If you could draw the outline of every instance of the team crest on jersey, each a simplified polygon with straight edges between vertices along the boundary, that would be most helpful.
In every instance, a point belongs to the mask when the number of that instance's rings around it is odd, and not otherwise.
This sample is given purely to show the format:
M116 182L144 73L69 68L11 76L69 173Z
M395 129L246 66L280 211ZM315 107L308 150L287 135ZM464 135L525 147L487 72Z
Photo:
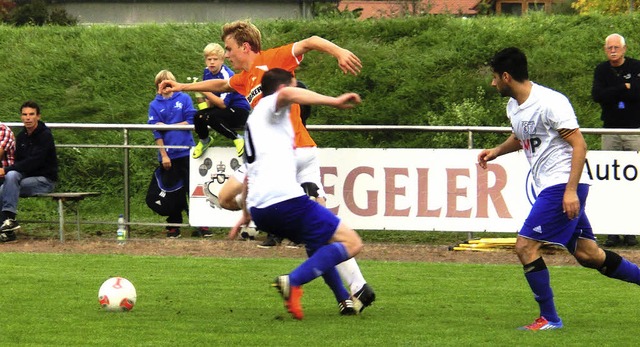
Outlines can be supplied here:
M522 129L522 130L524 134L535 135L536 131L535 130L535 123L532 121L524 121L521 123Z

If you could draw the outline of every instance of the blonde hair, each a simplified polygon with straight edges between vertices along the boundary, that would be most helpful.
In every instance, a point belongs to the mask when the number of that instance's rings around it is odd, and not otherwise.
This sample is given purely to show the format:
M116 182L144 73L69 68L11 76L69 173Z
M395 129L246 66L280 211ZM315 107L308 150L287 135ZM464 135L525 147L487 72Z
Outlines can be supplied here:
M247 20L245 21L236 21L223 25L221 38L223 42L229 35L240 45L247 42L253 52L258 53L261 51L261 34L257 27Z
M225 50L222 46L216 43L210 43L204 48L203 53L204 57L206 58L209 56L214 55L220 58L224 57Z
M176 79L174 75L168 70L162 70L156 75L155 80L155 85L158 86L161 82L165 80L169 80L176 81Z

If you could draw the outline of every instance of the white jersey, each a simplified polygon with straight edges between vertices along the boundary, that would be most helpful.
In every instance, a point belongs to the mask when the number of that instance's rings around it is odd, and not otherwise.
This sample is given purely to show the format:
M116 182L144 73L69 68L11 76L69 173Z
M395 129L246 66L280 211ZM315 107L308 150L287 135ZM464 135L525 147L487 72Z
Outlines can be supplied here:
M261 99L248 117L245 134L245 147L248 183L247 207L255 207L262 208L293 198L305 195L302 188L297 182L296 178L297 168L294 147L294 131L289 116L289 106L276 110L276 103L278 92Z
M520 142L531 168L531 173L535 183L540 191L547 187L568 182L571 168L572 148L558 133L557 129L575 129L579 128L576 116L572 106L567 98L557 91L533 83L529 98L520 106L515 99L511 98L507 104L507 115L511 122L513 132ZM587 177L584 172L579 183L587 183Z

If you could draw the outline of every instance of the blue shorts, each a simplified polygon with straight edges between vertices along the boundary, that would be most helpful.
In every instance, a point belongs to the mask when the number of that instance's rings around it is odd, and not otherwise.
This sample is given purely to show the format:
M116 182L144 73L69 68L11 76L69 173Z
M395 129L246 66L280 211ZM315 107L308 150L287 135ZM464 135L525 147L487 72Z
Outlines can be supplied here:
M250 213L257 229L285 238L297 243L304 243L308 250L315 250L327 244L334 234L341 220L329 210L311 199L308 196L304 195L299 197L290 199L264 208L251 207Z
M564 246L572 255L575 251L578 238L595 240L592 227L586 215L585 210L586 199L588 195L589 185L585 184L579 184L577 191L578 197L580 201L580 212L579 217L569 220L564 212L562 205L566 184L559 184L545 189L539 194L523 226L519 232L519 236L539 241L551 243Z

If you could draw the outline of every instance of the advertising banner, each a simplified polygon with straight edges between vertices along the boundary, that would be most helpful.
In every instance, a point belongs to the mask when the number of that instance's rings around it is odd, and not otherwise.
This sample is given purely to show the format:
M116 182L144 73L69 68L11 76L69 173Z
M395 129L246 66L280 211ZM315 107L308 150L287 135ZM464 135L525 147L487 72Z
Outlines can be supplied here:
M322 180L327 197L327 207L355 229L482 232L517 232L525 219L537 194L529 173L529 166L522 152L510 153L491 162L486 170L477 165L478 149L375 149L319 148L318 153L320 159ZM640 192L640 187L636 182L640 165L640 156L637 152L589 151L584 173L590 178L591 187L586 209L596 234L640 234L640 217L635 200ZM191 160L190 224L194 226L212 226L229 227L235 224L240 215L238 211L227 211L220 208L216 198L220 188L243 159L236 157L234 148L210 148L203 157Z

